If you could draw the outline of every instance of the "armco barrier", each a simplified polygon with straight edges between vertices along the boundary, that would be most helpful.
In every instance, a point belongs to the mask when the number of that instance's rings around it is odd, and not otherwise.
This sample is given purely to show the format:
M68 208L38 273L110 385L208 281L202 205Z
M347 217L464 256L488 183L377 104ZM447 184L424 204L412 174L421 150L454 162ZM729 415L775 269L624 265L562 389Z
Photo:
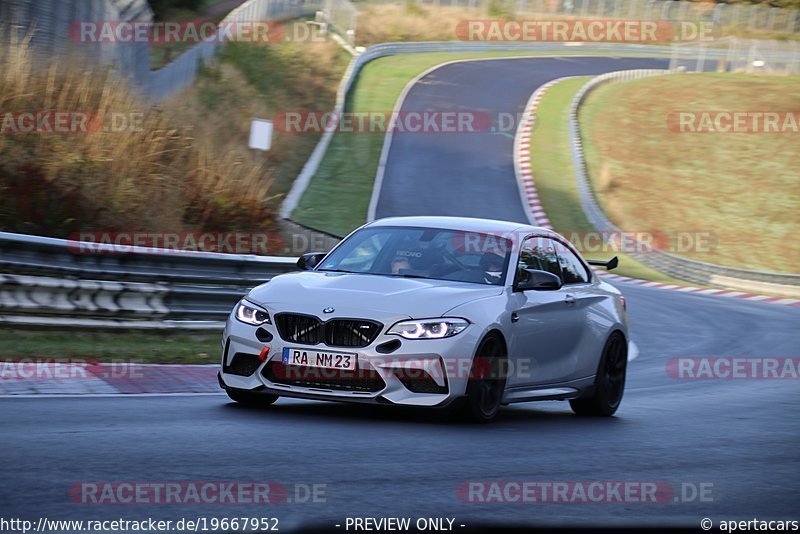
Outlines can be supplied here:
M676 278L703 285L729 288L751 292L766 292L800 298L800 275L764 272L724 266L699 261L661 251L655 250L640 254L630 254L636 259L646 265ZM578 190L583 210L592 225L600 232L617 232L621 231L606 215L600 206L588 176L582 143L579 130L578 113L580 106L591 91L606 83L670 74L670 70L631 70L609 73L598 76L586 83L572 100L569 117L568 133Z
M221 329L224 320L235 304L250 288L268 281L275 275L295 270L295 258L172 251L131 247L129 252L97 253L81 252L79 242L7 233L0 233L0 323L19 325L54 326L64 325L99 328L112 327L146 329L160 328Z

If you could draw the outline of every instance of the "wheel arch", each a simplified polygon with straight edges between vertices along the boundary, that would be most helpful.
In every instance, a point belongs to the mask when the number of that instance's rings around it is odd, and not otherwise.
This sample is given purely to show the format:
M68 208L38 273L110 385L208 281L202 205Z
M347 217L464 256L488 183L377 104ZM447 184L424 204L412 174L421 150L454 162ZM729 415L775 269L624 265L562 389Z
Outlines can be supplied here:
M494 337L498 338L502 345L504 354L504 357L508 358L508 343L504 334L500 328L496 325L488 327L485 332L479 337L473 353L473 358L477 356L478 350L485 339L489 337Z

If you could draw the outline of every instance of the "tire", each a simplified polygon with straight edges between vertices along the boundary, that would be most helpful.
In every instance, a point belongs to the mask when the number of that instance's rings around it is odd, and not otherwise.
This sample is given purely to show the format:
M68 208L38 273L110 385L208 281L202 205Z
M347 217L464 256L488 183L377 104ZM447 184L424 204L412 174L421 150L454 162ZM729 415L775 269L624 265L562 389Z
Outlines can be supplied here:
M279 397L276 395L267 394L234 389L226 389L226 392L230 399L242 405L254 407L261 407L273 404Z
M627 343L625 338L618 330L610 336L605 344L598 368L592 396L570 400L571 409L577 414L583 416L601 416L608 417L613 415L617 410L623 397L626 377L627 361Z
M467 396L462 409L462 414L469 420L474 422L487 423L495 418L500 408L506 382L506 365L507 359L505 347L501 338L496 335L489 335L481 341L472 365L467 390Z

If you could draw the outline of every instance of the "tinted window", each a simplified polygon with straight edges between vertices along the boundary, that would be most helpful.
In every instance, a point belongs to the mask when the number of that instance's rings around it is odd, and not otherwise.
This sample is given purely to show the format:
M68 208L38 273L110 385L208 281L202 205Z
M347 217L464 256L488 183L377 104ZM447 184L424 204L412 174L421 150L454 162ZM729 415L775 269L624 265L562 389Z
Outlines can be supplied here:
M519 269L530 269L546 271L561 277L561 269L556 252L553 241L547 238L541 237L531 237L524 242L520 252L520 256L518 266Z
M560 242L555 242L556 251L558 256L558 260L561 267L562 275L563 284L585 283L589 281L589 275L586 268L575 254L568 248Z

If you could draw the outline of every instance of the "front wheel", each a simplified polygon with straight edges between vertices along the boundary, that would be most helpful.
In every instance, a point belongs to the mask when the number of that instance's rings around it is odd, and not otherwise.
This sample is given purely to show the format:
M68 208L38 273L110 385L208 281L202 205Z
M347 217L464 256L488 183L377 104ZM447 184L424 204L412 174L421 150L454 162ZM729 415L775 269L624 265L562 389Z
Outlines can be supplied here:
M230 389L225 389L226 392L230 399L242 405L254 407L260 407L273 404L279 397L276 395L252 392L244 390Z
M611 416L616 412L621 402L625 386L627 362L627 344L624 336L619 332L614 332L608 339L604 348L598 368L593 395L588 397L570 400L571 407L576 414L590 416Z
M495 335L490 335L481 342L473 362L467 389L467 397L464 409L465 414L471 421L486 423L494 419L499 411L505 388L506 380L506 357L504 345L501 339Z

